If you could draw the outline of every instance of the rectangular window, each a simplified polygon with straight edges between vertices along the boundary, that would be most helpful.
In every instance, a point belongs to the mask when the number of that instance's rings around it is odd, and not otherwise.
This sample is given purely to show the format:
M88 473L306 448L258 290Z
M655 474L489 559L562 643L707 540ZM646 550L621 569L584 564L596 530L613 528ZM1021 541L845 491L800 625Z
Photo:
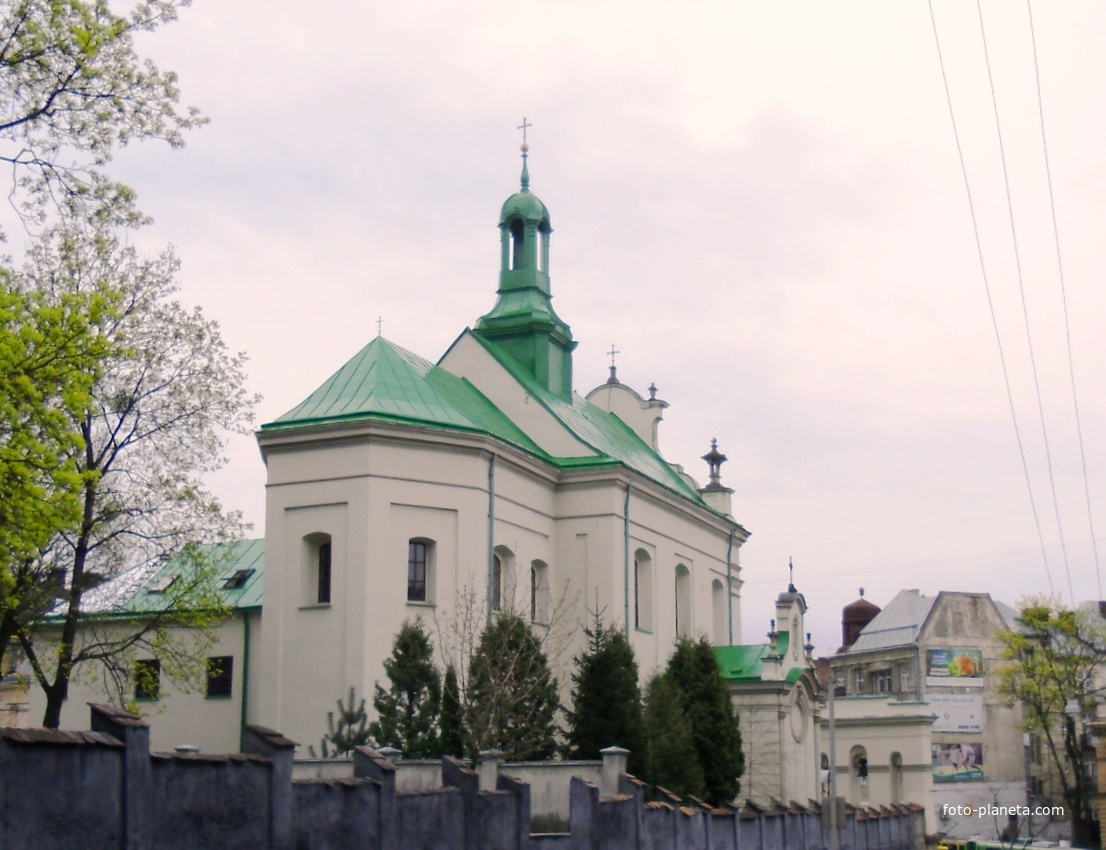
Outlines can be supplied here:
M427 602L427 544L420 541L409 541L409 548L407 598L410 601Z
M238 589L242 588L250 577L254 573L254 569L240 569L224 580L223 589Z
M912 681L910 663L904 663L899 666L899 678L900 692L907 693L912 690Z
M331 541L319 544L318 551L317 578L317 604L328 604L331 600Z
M136 662L134 671L135 689L135 699L141 701L148 701L157 700L160 696L160 662L155 659L144 659Z
M892 689L892 671L888 668L871 672L869 678L870 688L870 692L874 694L883 694L890 693Z
M854 668L854 693L861 694L865 692L865 672L863 668Z
M219 656L207 658L207 675L206 694L207 698L218 697L228 697L232 696L233 656Z

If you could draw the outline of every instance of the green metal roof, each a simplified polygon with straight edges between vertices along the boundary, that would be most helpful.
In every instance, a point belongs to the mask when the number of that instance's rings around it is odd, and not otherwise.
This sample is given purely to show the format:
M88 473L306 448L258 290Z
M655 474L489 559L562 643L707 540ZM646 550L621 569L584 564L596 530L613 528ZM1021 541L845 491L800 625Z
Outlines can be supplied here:
M263 601L264 539L254 539L225 544L202 544L181 553L162 564L148 564L133 568L91 589L84 598L83 612L86 617L99 619L128 618L165 610L174 596L165 592L173 580L192 575L201 565L213 568L215 588L222 598L222 604L234 610L260 610ZM41 619L46 622L55 622L65 618L66 612L65 602L60 604ZM234 587L226 588L227 580L242 571Z
M340 421L379 420L486 433L543 458L548 457L532 440L469 382L390 342L382 337L376 337L300 404L274 421L262 426L262 432Z
M763 661L769 654L771 648L769 644L721 646L713 648L724 678L729 681L762 681ZM789 648L790 636L789 631L779 631L777 639L777 652L780 657L786 657ZM803 667L794 667L788 671L784 681L792 685L800 679L804 671Z
M152 589L175 576L186 574L198 566L197 560L215 567L215 583L227 607L239 610L258 609L262 608L265 540L261 538L226 544L204 544L197 547L199 558L181 557L171 559L146 580L114 613L121 614L137 614L161 610L163 596ZM239 571L252 571L245 575L240 586L233 588L224 588L225 582Z
M627 425L614 414L606 412L574 393L568 400L545 389L510 356L479 335L467 330L534 398L585 445L596 451L596 456L552 457L468 381L380 337L374 339L301 403L260 430L265 433L320 424L346 421L377 420L482 433L494 436L564 470L623 465L700 506L705 506L699 495Z
M687 484L681 476L615 414L603 410L575 393L569 398L564 398L546 389L512 358L491 341L484 338L478 333L468 332L540 403L569 431L583 443L599 453L599 457L551 458L552 463L562 468L578 468L586 466L601 466L620 463L649 479L701 506L706 506L699 494Z
M714 649L724 679L730 681L760 681L761 675L763 658L768 654L769 648L767 644L755 645L720 646Z

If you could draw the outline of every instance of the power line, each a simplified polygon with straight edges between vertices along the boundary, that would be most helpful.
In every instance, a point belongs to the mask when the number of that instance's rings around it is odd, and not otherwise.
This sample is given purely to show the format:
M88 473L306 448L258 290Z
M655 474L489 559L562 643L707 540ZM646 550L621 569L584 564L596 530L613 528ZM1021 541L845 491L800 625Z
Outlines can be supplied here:
M927 0L951 124L965 188L985 293L996 341L1002 373L1023 472L1025 477L1030 504L1038 537L1050 593L1054 593L1054 586L1034 495L1023 443L1017 419L1006 361L982 249L977 218L961 142L953 108L950 89L933 8L932 0Z
M1058 502L1048 434L1028 311L1020 253L1017 237L1008 168L1003 139L992 70L980 0L976 0L984 56L991 96L1004 183L1018 285L1023 314L1028 350L1042 433L1048 476L1066 576L1069 589L1069 600L1074 606L1074 596L1069 563Z
M1094 529L1087 464L1076 383L1068 306L1058 230L1056 209L1046 135L1038 57L1031 5L1031 0L1027 0L1027 6L1037 93L1037 99L1042 146L1049 197L1054 240L1062 302L1069 373L1080 457L1082 466L1084 490L1099 600L1103 597L1101 568Z

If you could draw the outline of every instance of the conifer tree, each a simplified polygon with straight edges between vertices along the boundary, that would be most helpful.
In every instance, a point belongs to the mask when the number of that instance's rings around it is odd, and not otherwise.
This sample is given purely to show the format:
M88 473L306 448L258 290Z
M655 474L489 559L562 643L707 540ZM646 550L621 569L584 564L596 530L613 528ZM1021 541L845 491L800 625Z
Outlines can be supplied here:
M681 796L703 796L705 784L690 720L684 710L679 691L665 675L656 675L647 683L644 713L644 733L645 743L643 779L653 786L663 788Z
M472 746L475 751L494 748L502 751L512 760L550 759L556 751L556 733L555 716L560 707L556 681L551 672L540 642L527 623L516 614L500 613L484 631L471 661L466 711Z
M576 670L573 674L572 708L566 712L568 721L566 754L568 758L595 759L603 748L614 745L628 749L630 753L628 769L631 774L638 775L644 763L641 694L638 682L638 667L631 645L621 630L604 626L600 612L595 612L593 625L585 630L588 642L586 651L574 658Z
M463 716L456 670L451 663L446 670L444 681L440 719L440 747L442 755L452 756L463 759L465 753L463 729Z
M377 682L373 705L379 717L369 727L370 736L380 746L393 746L410 758L436 757L441 754L438 727L441 699L441 685L438 672L433 663L433 646L420 621L404 623L394 640L392 654L383 664L391 686L386 690Z
M367 726L368 720L365 708L365 700L356 701L355 690L352 686L349 691L348 705L343 705L342 700L337 701L338 714L335 722L335 712L328 712L327 717L328 731L321 741L322 758L335 758L348 754L357 747L365 745L371 742Z
M740 731L730 696L712 647L704 636L697 641L682 637L678 640L665 675L679 692L681 705L691 723L695 745L704 778L706 799L714 804L734 799L740 790L739 777L744 773L744 757L742 752Z

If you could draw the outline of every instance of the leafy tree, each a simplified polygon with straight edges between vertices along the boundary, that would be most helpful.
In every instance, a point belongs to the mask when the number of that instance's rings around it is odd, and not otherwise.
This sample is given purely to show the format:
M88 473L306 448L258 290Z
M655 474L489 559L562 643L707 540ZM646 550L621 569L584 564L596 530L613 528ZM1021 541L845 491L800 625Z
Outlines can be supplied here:
M641 691L638 682L638 666L631 646L621 629L605 627L598 611L591 627L585 629L587 650L574 658L575 671L572 675L572 708L567 711L566 754L569 758L596 759L600 750L614 744L630 750L629 772L636 775L644 764Z
M442 754L462 758L465 751L463 729L463 714L456 670L451 663L445 671L440 719L440 742Z
M80 519L79 489L83 480L74 455L83 445L79 434L70 427L74 416L86 409L108 345L100 331L112 314L114 295L102 289L68 294L54 301L40 291L24 289L10 273L0 268L0 663L7 650L16 624L44 612L54 605L56 584L19 581L13 567L34 558L60 530L74 527Z
M182 132L206 121L194 108L180 110L176 74L162 71L135 51L134 36L139 33L153 31L176 18L177 11L191 0L138 0L128 14L117 14L107 0L11 0L0 5L0 159L12 167L22 213L40 219L50 202L80 203L86 208L116 215L115 221L137 220L127 188L111 183L100 169L110 160L114 150L133 140L160 139L177 148L183 144Z
M475 755L486 749L502 750L510 760L531 760L551 758L556 750L556 732L555 717L559 707L557 684L537 636L522 618L512 613L498 613L484 631L470 663L470 680L465 709L468 737Z
M739 778L745 772L740 731L730 696L712 647L704 636L697 641L680 637L664 674L680 693L680 703L691 724L698 758L704 777L706 799L715 804L735 798L740 788Z
M378 744L395 747L411 758L437 757L441 754L438 726L441 703L441 685L439 675L433 663L433 646L421 623L405 622L394 640L392 654L383 664L391 686L385 691L378 682L373 704L379 718L369 726L371 738Z
M177 259L169 252L144 260L104 223L92 222L91 230L59 225L33 246L18 283L56 305L77 294L98 292L106 284L118 299L99 333L109 348L91 385L89 402L82 410L65 410L68 430L79 437L63 460L79 477L80 523L55 535L35 558L13 566L13 572L57 588L62 601L53 612L48 643L33 641L43 622L3 612L47 697L43 726L57 727L70 679L81 665L98 666L122 697L129 684L135 653L151 653L162 661L162 671L185 687L202 680L205 640L223 612L212 580L219 567L211 562L211 549L196 545L198 541L227 542L241 538L243 526L237 513L227 513L203 487L201 475L222 465L224 434L246 429L256 400L244 391L243 355L228 353L216 323L172 300ZM162 597L160 610L132 620L103 619L124 587L151 574L173 559L183 560L180 577Z
M1094 835L1093 801L1097 790L1084 765L1085 751L1076 726L1076 716L1093 714L1096 699L1106 685L1106 623L1097 611L1073 610L1054 600L1037 600L1025 602L1017 619L1019 628L998 634L1006 646L1004 657L1009 661L1001 671L1000 692L1024 705L1027 729L1041 739L1053 772L1060 785L1065 805L1071 820L1073 846L1090 846Z
M364 698L357 702L355 694L355 689L351 686L348 697L348 704L344 705L340 699L337 702L337 722L333 711L327 713L328 731L321 741L322 758L337 758L348 754L358 747L369 744L371 740Z
M706 786L690 720L685 712L678 689L666 675L656 675L647 683L643 722L645 743L643 778L651 785L660 787L681 796L704 796Z

